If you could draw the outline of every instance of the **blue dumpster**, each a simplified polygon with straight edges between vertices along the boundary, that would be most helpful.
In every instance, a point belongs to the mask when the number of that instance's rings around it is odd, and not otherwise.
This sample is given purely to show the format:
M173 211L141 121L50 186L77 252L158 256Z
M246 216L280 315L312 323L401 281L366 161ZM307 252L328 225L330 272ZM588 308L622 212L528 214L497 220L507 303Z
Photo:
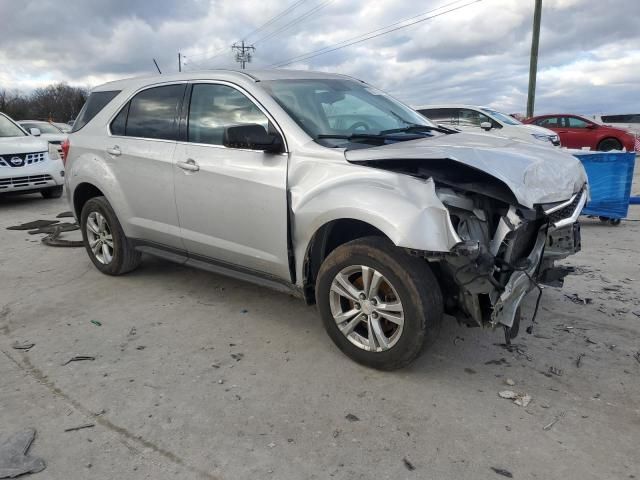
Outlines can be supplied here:
M627 216L630 198L635 162L635 153L614 152L571 151L571 153L581 161L587 173L590 191L590 199L583 210L582 215L597 216L604 220L610 220L615 224Z

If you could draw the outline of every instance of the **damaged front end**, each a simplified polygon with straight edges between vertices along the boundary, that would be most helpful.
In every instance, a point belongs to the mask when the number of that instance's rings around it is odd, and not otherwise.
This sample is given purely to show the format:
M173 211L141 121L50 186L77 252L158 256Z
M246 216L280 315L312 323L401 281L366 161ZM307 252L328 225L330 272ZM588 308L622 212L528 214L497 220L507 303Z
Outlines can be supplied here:
M532 290L539 287L538 283L560 285L568 271L554 266L554 261L580 251L580 231L577 219L588 195L584 189L574 195L569 201L548 205L537 205L532 209L513 205L478 194L461 192L447 187L438 189L438 197L449 210L452 222L462 241L448 254L438 257L425 255L439 271L446 300L446 311L465 323L476 326L504 327L511 338L517 334L520 318L519 311L522 300Z

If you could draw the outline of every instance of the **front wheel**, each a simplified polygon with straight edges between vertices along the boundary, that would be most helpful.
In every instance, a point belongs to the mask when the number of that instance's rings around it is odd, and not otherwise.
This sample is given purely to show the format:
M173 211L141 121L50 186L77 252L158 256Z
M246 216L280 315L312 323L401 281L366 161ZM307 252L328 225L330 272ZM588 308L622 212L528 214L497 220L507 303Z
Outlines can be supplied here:
M125 235L114 211L105 197L94 197L87 201L83 207L80 217L80 225L84 244L90 258L95 266L103 273L110 275L120 275L135 269L139 265L141 257L140 253L134 249Z
M622 150L622 144L617 139L613 138L609 138L602 140L599 144L597 150L601 151Z
M406 366L419 355L424 345L434 340L439 331L443 313L442 295L438 283L426 261L411 256L386 239L379 237L365 237L345 244L335 249L325 260L321 266L316 283L316 300L326 330L338 348L355 361L370 367L385 370L392 370Z

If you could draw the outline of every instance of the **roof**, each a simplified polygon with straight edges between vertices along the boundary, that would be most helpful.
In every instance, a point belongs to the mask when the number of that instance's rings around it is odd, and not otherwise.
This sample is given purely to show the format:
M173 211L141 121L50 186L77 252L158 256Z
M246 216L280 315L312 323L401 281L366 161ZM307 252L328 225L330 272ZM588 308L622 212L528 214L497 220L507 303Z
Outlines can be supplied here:
M252 81L257 82L262 81L292 79L352 79L349 76L322 72L299 70L273 69L253 70L221 70L192 71L172 74L161 74L149 76L128 78L105 83L94 88L94 91L102 91L127 88L134 86L141 86L149 84L179 81L202 80L225 80Z
M455 104L450 104L427 105L415 106L411 107L415 110L426 109L457 108L480 109L487 109L494 110L489 107L477 105L461 104Z

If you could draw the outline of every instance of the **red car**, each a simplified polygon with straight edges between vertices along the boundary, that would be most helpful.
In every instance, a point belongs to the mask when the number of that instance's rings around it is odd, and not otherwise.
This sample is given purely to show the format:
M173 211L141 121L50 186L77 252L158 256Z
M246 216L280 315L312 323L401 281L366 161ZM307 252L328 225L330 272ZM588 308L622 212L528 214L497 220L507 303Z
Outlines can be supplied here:
M635 151L636 137L625 130L600 124L581 116L570 114L550 114L528 118L524 123L534 124L551 130L558 133L562 147L581 149L586 146L591 150L605 151L626 149L628 151Z

